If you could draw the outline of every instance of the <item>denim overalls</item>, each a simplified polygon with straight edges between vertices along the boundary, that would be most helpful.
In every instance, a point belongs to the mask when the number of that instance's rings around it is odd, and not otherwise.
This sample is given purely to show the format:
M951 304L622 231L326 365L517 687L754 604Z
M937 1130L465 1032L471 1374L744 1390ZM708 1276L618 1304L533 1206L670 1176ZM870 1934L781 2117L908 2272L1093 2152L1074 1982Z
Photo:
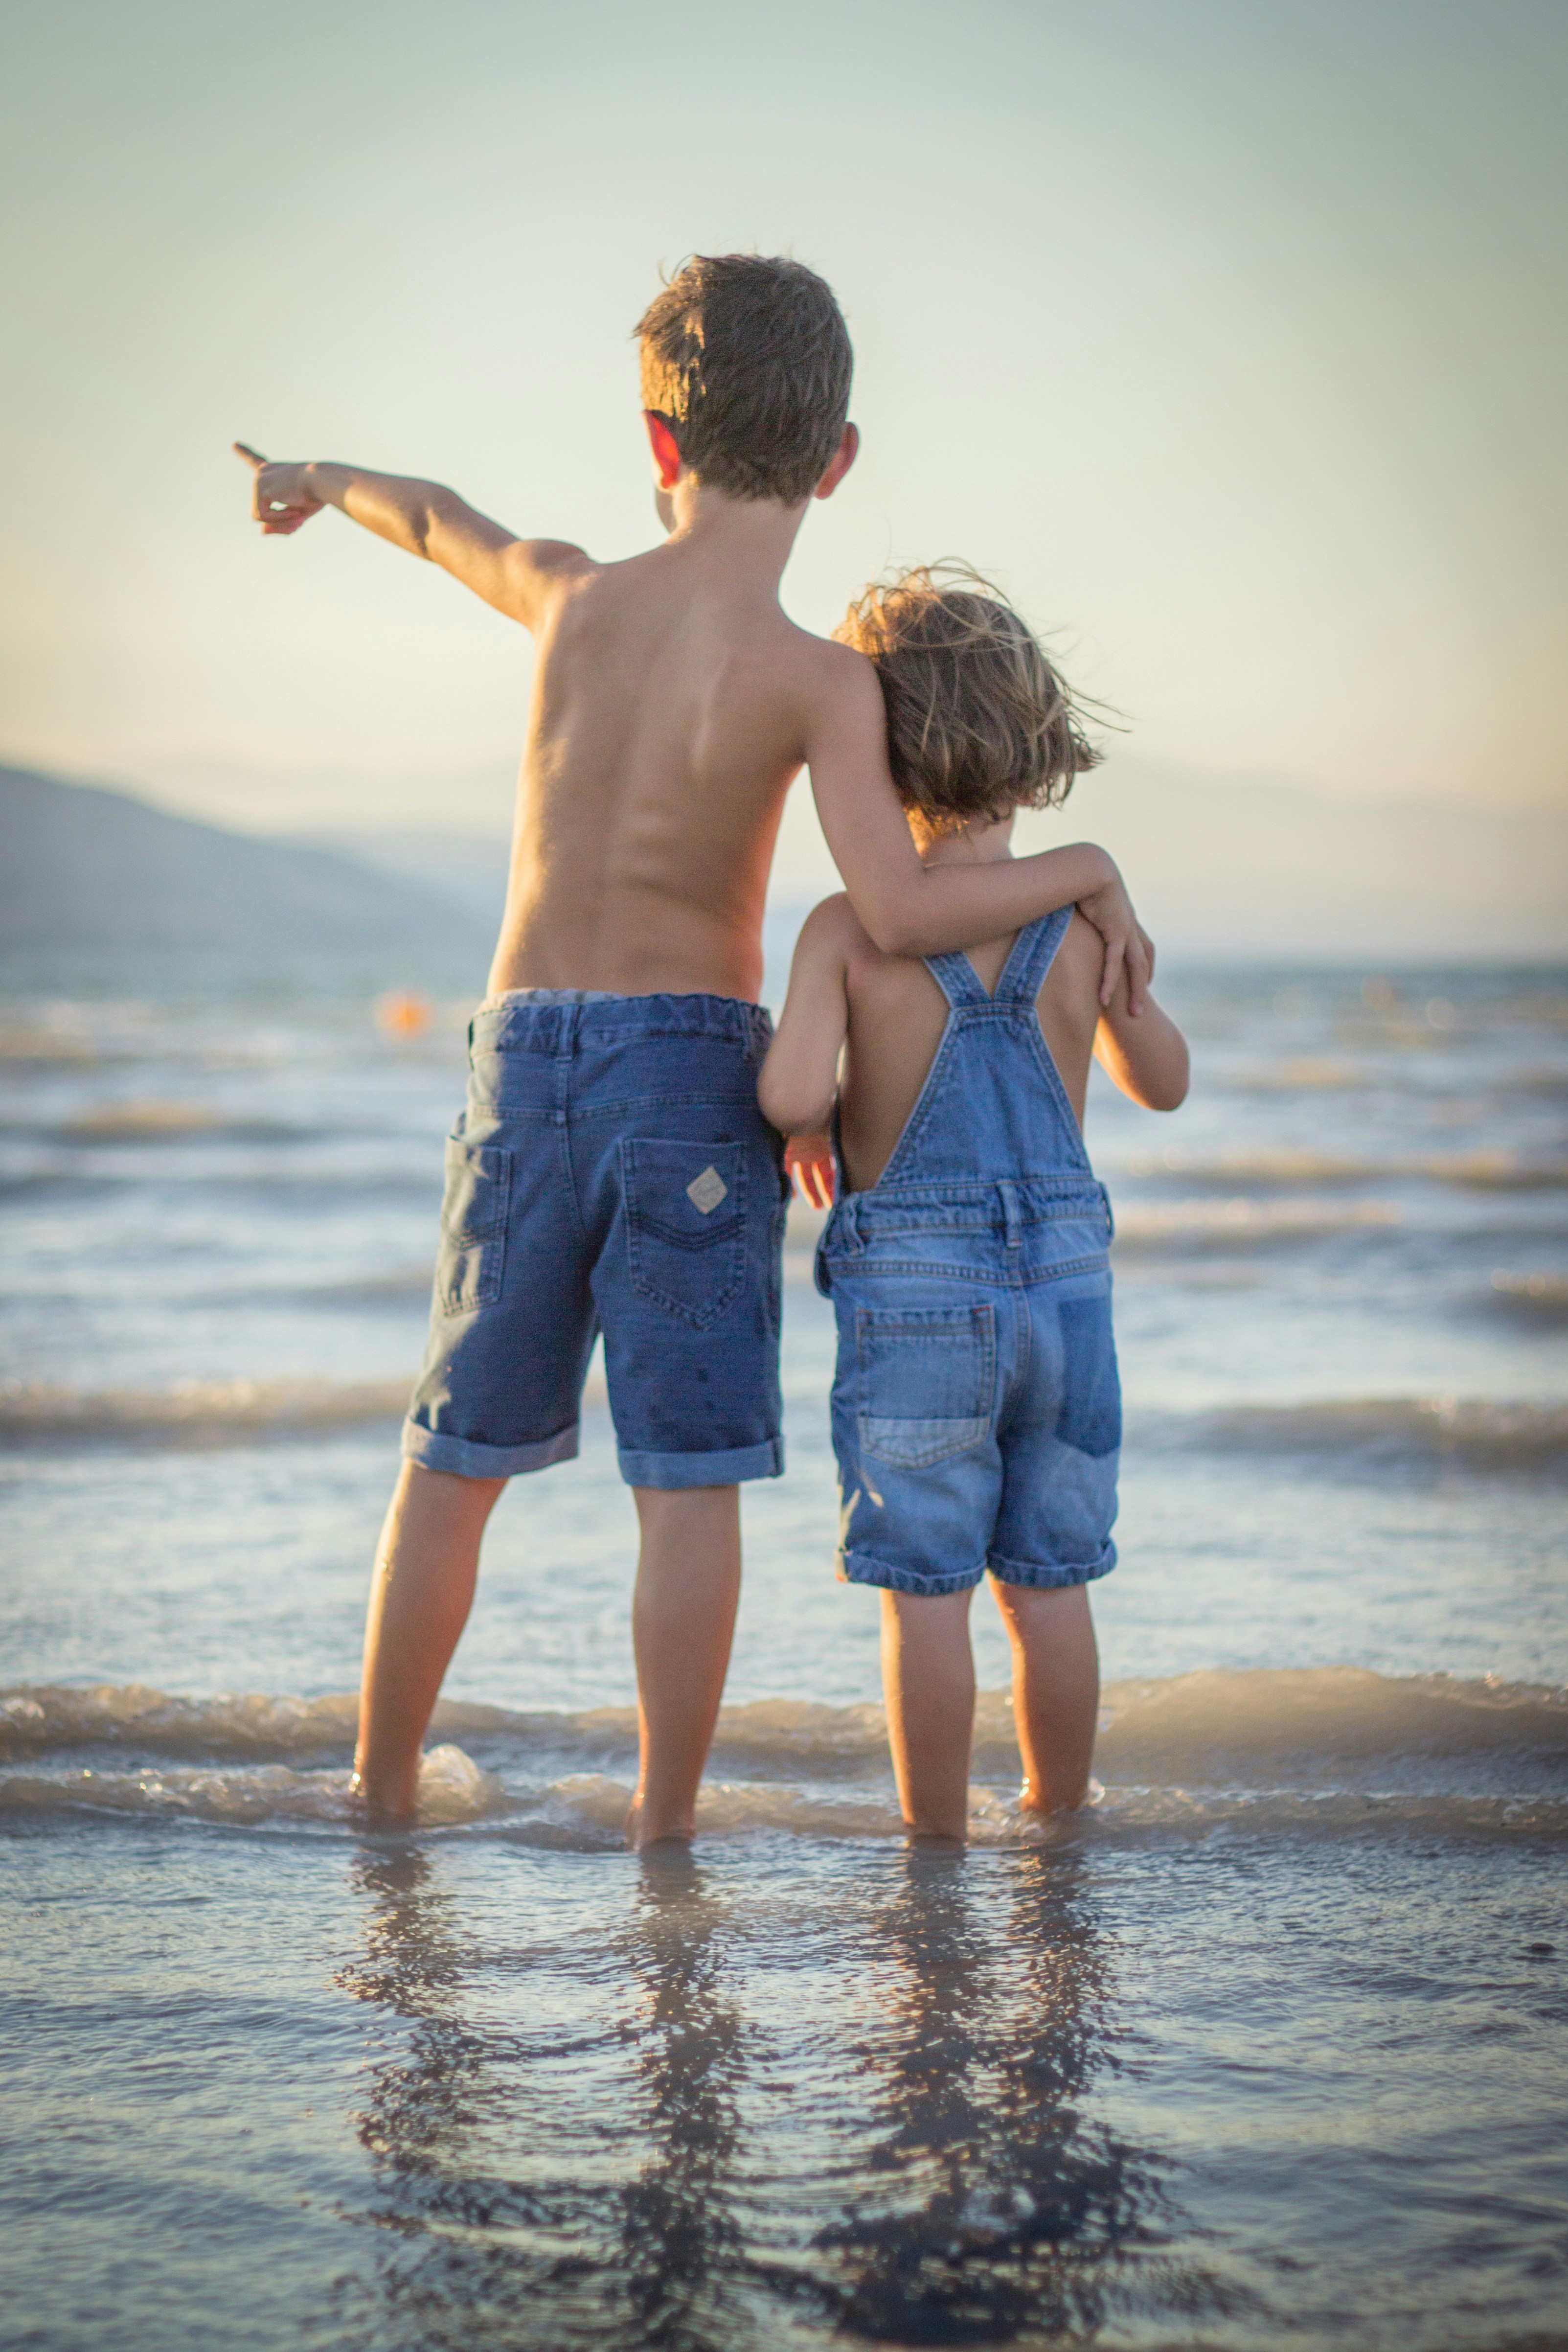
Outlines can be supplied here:
M876 1186L858 1194L841 1192L818 1248L817 1286L834 1299L840 1343L831 1411L841 1491L840 1577L916 1594L970 1589L988 1570L1008 1584L1056 1587L1085 1582L1110 1570L1122 1419L1111 1321L1110 1209L1040 1028L1035 1000L1072 915L1069 908L1021 930L993 996L987 995L967 955L954 953L925 960L951 1007L943 1039L905 1129Z

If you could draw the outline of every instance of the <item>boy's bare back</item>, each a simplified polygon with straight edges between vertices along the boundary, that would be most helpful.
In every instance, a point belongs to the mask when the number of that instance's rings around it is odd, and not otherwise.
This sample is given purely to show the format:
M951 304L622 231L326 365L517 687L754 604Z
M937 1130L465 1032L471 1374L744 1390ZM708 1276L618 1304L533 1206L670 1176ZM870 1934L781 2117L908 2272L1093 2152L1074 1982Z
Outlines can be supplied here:
M810 753L814 718L867 732L866 754L875 760L874 719L859 656L798 629L779 608L774 583L744 562L727 515L628 561L601 565L565 550L541 598L535 685L523 757L508 897L489 987L584 987L624 994L700 992L754 1000L759 992L761 918L775 838L788 789ZM765 528L767 516L740 516Z

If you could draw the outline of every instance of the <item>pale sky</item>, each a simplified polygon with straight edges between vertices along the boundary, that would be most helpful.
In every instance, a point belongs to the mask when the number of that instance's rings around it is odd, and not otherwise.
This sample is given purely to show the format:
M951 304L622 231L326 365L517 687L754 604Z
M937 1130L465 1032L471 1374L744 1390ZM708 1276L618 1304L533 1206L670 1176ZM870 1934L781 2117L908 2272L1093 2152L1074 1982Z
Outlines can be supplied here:
M1568 9L1561 0L1036 0L988 6L645 6L284 0L259 17L217 0L30 0L0 55L0 167L7 201L0 757L125 784L221 821L286 825L503 824L528 685L528 640L449 584L326 515L294 541L259 541L229 441L435 476L517 529L627 553L654 534L630 330L659 274L692 249L793 250L835 285L854 336L863 457L834 500L810 512L785 596L807 625L831 627L852 591L888 562L958 553L990 572L1055 641L1070 674L1125 715L1136 760L1196 776L1540 807L1568 802L1563 700Z

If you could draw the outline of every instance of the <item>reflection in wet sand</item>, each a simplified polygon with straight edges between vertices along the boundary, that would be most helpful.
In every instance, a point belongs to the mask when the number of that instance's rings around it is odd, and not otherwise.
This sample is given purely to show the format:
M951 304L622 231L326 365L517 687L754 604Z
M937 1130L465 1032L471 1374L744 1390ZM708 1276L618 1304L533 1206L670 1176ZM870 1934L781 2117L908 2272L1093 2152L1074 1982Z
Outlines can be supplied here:
M813 1919L683 1857L639 1872L589 1975L569 1920L520 1952L484 1948L444 1880L444 1857L412 1846L363 1852L364 1948L338 1982L383 2015L390 2031L358 2116L377 2182L370 2220L390 2235L369 2284L342 2284L337 2316L351 2341L408 2347L655 2347L680 2352L764 2352L834 2335L883 2344L1034 2343L1092 2333L1156 2284L1190 2313L1216 2303L1194 2277L1178 2287L1159 2257L1168 2165L1117 2138L1088 2112L1097 2075L1114 2059L1110 1967L1077 1862L1059 1853L977 1861L919 1851L835 1872Z
M1004 1922L983 1919L971 1898L971 1868L961 1855L915 1849L905 1858L904 1882L862 1932L883 2031L864 2062L875 2131L844 2221L820 2232L818 2245L835 2251L847 2278L842 2324L871 2338L903 2344L1000 2343L1093 2332L1108 2316L1108 2295L1135 2253L1157 2244L1165 2167L1147 2153L1128 2147L1079 2108L1111 2053L1109 1966L1072 1857L1024 1854L1007 1865L1012 1898Z

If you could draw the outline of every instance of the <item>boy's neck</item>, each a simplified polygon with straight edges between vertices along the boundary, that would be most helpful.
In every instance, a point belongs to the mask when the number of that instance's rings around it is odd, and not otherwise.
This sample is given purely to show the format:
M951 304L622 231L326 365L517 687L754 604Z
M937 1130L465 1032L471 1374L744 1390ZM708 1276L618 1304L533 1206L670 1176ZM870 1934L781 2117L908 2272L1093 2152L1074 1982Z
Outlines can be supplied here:
M671 488L658 491L656 501L669 549L689 551L723 565L768 578L776 586L785 569L806 511L806 502L791 507L775 499L743 499L706 487L684 470Z
M916 835L916 842L924 865L984 864L1011 860L1014 818L1011 814L996 824L977 821L955 832L941 834L923 842Z

